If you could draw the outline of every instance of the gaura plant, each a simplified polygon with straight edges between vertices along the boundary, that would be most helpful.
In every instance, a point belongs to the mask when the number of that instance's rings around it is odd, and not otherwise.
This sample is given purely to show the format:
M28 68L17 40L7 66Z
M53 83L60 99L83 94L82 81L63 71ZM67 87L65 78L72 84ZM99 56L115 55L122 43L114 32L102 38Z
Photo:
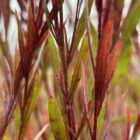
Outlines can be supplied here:
M123 15L125 4L124 0L77 0L75 10L72 9L70 1L66 0L17 0L18 4L20 8L20 12L14 11L9 7L10 3L6 0L0 6L0 12L3 18L0 23L4 22L4 27L1 28L5 30L4 40L1 33L0 39L1 57L4 61L0 61L0 65L5 86L3 90L3 97L5 101L2 105L0 124L0 140L10 138L21 140L26 139L40 139L73 140L82 139L80 140L90 139L94 140L101 139L108 139L109 135L111 139L123 139L136 138L139 127L139 113L135 119L134 129L130 137L131 119L130 109L127 109L125 121L126 128L122 128L124 132L123 137L121 133L113 132L110 129L113 122L113 117L108 121L108 114L110 115L111 107L108 107L106 99L110 97L113 93L107 94L108 88L113 77L120 56L120 60L125 57L127 50L131 46L133 41L137 46L138 35L136 29L140 16L140 0L131 1L129 9L125 18ZM8 33L10 30L9 24L10 16L14 16L16 20L18 33L17 45L15 53L15 57L10 51L10 45L8 42ZM93 10L97 12L97 23L97 30L92 23L92 18ZM65 15L66 10L69 14L66 18ZM72 32L69 36L69 30ZM28 15L26 19L25 13ZM128 66L125 61L124 64Z

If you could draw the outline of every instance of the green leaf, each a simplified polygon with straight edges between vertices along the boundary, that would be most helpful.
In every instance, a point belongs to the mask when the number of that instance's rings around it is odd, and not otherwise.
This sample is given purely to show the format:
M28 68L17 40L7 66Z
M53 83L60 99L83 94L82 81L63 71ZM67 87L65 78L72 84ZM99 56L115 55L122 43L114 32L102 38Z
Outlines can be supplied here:
M73 54L75 50L78 46L81 39L84 33L86 28L85 15L84 10L81 16L78 24L77 27L75 35L74 39L75 38L72 48L72 54ZM92 7L93 1L94 0L88 0L89 11L88 9L89 13L90 13Z
M81 64L85 62L88 50L88 37L85 35L83 39L82 45L80 49L80 52L79 52L77 60L74 71L72 78L72 80L70 90L70 96L73 100L74 94L78 86L79 82L81 78Z
M92 38L92 40L94 48L97 48L98 39L97 30L96 32L95 28L91 22L90 27Z
M129 15L128 16L128 17L125 22L124 25L122 33L124 43L126 44L130 39L130 37L135 29L136 29L136 25L138 24L140 17L140 0L136 0L135 4L133 6Z
M20 111L18 110L16 110L14 116L14 122L16 130L18 130L20 125Z
M92 49L94 56L95 60L96 58L97 50L98 40L98 36L97 32L94 27L92 23L90 25L90 29L92 38L92 42L93 46Z
M129 40L129 45L128 43L127 47L123 47L122 50L122 52L120 56L118 65L117 66L114 78L114 82L116 82L113 84L118 83L118 81L122 80L122 77L125 77L128 73L128 69L130 62L131 64L132 49L132 45L130 41Z
M101 132L103 126L104 120L105 109L103 108L102 108L98 118L97 129L98 127L98 132Z
M54 45L54 41L52 37L49 37L48 39L48 43L47 52L49 59L48 57L49 61L48 61L50 66L52 66L55 72L59 69L60 63L60 59L58 53L58 51L55 44Z
M19 135L19 139L22 140L23 140L27 129L30 118L30 117L36 106L38 101L39 95L39 86L40 88L39 83L40 79L39 81L39 74L37 70L36 72L33 83L33 88L29 97L26 105L23 111L23 113L21 117L22 117L21 120L22 120L21 122Z
M50 98L48 101L48 105L49 119L52 133L53 133L55 140L67 140L66 132L64 123L61 112L60 111L59 107L55 99L56 98Z

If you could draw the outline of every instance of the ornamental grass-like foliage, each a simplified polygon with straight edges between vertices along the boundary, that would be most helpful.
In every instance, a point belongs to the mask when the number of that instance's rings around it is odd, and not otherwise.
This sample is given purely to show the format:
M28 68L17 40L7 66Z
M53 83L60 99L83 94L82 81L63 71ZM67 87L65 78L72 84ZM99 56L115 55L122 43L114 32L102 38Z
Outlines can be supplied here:
M140 0L77 0L73 1L65 0L0 0L0 96L0 140L64 140L129 140L133 140L137 139L139 135L140 117L139 108L140 94L140 74L139 70L140 66L140 42L139 38Z

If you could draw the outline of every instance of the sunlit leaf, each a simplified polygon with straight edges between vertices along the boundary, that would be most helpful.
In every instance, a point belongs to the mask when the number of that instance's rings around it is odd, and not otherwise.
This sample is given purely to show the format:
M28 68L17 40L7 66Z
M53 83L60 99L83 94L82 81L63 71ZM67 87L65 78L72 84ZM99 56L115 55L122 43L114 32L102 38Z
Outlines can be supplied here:
M64 123L59 107L55 99L54 98L50 98L48 101L48 105L49 119L50 124L52 132L55 138L55 140L67 140L66 132Z
M60 59L58 54L58 50L57 50L56 46L52 37L50 37L48 38L47 51L46 49L48 56L49 54L48 59L48 61L49 65L53 67L54 71L57 71L59 69L60 63Z

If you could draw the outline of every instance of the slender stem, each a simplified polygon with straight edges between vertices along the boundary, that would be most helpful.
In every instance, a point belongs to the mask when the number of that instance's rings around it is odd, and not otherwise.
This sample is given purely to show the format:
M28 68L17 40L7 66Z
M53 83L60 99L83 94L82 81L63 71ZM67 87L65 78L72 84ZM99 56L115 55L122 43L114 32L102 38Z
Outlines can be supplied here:
M69 95L68 92L69 94L68 89L68 79L67 74L68 76L68 71L67 62L69 61L66 61L67 56L66 53L67 53L64 45L64 32L63 17L63 6L62 8L63 3L62 0L60 0L59 3L60 19L60 37L58 42L59 46L60 53L61 57L62 67L64 79L63 78L64 82L65 92L66 97L64 99L66 107L66 111L68 122L68 126L71 130L72 129L73 132L75 132L75 128L74 113L73 111L71 102L68 95ZM70 130L69 133L70 140L74 140L74 136L72 132Z

